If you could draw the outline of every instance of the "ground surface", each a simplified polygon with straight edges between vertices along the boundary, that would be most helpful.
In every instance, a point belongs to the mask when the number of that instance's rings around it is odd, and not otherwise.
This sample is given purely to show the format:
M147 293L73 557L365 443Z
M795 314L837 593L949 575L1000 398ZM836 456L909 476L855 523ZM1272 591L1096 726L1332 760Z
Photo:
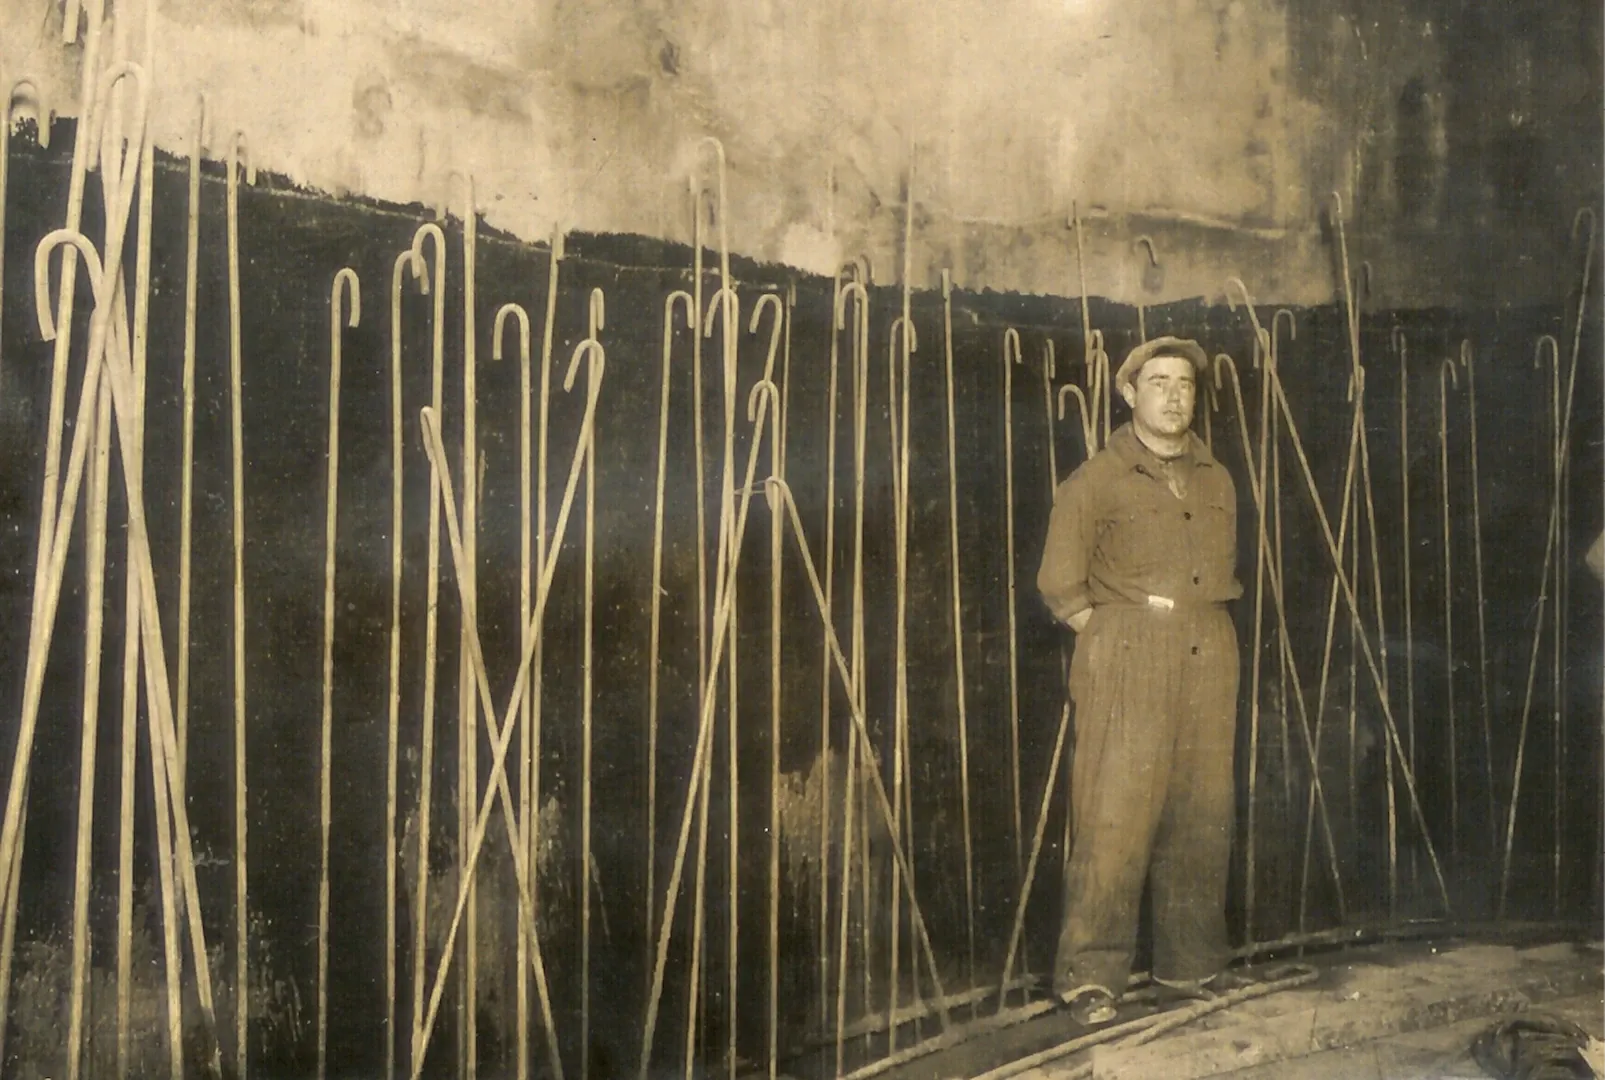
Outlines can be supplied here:
M1139 1048L1123 1048L1115 1042L1015 1072L1019 1080L1064 1080L1091 1064L1095 1080L1226 1077L1236 1080L1420 1080L1485 1076L1468 1051L1472 1039L1499 1019L1530 1008L1560 1013L1597 1037L1605 1037L1605 956L1597 942L1559 941L1552 935L1388 942L1303 957L1320 971L1316 983L1247 1002L1196 1020ZM996 1071L998 1080L1017 1062L1085 1034L1060 1010L995 1030L979 1032L947 1048L878 1072L877 1080L948 1080L977 1077ZM1152 1006L1141 1001L1121 1007L1121 1022L1153 1013Z

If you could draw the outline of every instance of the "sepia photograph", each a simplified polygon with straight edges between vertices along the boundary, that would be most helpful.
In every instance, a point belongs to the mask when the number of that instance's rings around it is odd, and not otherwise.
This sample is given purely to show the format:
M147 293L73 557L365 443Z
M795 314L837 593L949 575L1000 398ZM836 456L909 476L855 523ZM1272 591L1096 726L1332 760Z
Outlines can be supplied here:
M1605 1076L1605 10L1583 0L0 0L0 1080L1544 1080Z

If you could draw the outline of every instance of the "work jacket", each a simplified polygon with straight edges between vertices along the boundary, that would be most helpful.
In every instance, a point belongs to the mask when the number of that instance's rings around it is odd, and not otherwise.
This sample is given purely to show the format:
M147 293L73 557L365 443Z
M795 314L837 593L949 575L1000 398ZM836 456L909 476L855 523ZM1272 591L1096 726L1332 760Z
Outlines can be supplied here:
M1184 494L1178 498L1165 479L1166 465L1138 439L1128 422L1111 435L1106 447L1078 468L1056 490L1037 586L1053 615L1062 623L1089 607L1118 604L1166 609L1218 605L1243 595L1236 574L1237 503L1234 482L1198 436L1190 434L1190 449L1168 466L1180 472Z

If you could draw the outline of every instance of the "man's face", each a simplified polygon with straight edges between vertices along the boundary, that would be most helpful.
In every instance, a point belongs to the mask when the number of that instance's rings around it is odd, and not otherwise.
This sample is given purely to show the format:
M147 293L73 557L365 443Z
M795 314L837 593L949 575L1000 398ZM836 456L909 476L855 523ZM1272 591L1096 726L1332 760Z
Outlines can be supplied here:
M1140 430L1164 437L1174 438L1188 431L1193 419L1196 383L1196 373L1193 364L1185 358L1172 356L1159 356L1147 362L1128 385L1122 387L1122 393L1132 410L1134 423Z

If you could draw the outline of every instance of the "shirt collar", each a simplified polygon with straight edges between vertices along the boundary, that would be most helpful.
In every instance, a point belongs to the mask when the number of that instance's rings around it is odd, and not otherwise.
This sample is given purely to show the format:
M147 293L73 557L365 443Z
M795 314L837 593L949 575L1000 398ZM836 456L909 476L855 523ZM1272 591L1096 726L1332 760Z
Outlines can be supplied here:
M1129 470L1143 469L1161 463L1161 459L1143 444L1128 421L1110 435L1107 445ZM1193 432L1189 432L1189 447L1181 456L1182 461L1190 459L1193 464L1200 466L1214 466L1217 462L1205 443Z

